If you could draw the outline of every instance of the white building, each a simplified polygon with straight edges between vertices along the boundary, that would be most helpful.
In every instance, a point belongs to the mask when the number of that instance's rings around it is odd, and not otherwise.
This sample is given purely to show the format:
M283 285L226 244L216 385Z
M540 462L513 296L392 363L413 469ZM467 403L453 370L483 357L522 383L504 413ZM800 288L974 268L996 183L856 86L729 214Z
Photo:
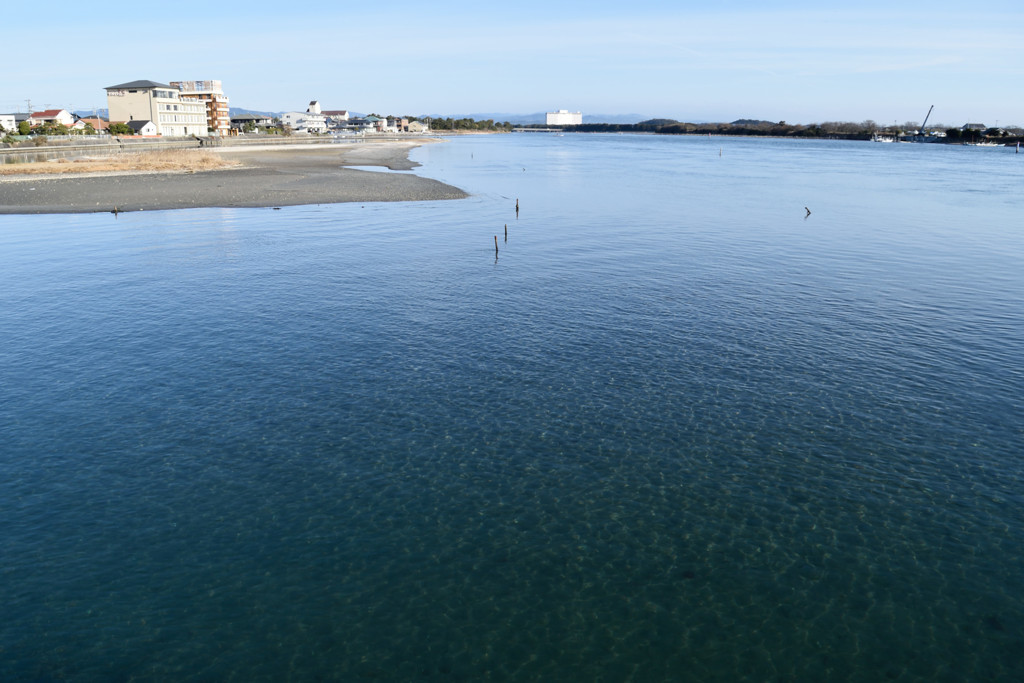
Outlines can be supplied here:
M147 80L140 80L105 88L107 95L110 122L151 121L156 126L158 136L207 136L207 108L205 103L198 100L182 99L177 88Z
M17 134L18 130L17 122L14 114L0 114L0 126L8 133Z
M46 111L33 112L29 118L30 124L34 127L45 123L60 124L69 127L74 124L74 118L72 114L66 110L60 109L51 109Z
M582 124L582 112L571 112L563 109L555 112L550 112L546 113L546 125L578 125Z
M327 132L327 123L322 115L305 112L285 112L281 117L281 122L287 126L291 126L292 130L298 133L322 133Z
M231 121L229 109L229 98L224 94L221 80L193 80L191 81L171 81L170 85L179 91L181 99L202 100L206 106L207 130L214 135L226 136L230 135Z
M281 115L281 120L283 124L291 127L294 131L302 133L325 133L327 129L326 117L320 111L320 107L318 101L311 101L309 106L306 112L287 112Z

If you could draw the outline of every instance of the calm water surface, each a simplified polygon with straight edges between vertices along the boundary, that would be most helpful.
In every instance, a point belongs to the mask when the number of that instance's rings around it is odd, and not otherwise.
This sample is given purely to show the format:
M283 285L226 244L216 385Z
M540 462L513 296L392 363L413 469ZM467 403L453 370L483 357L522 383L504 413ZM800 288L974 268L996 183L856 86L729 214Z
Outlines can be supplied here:
M474 193L463 201L61 216L0 216L0 681L198 680L1017 681L1024 677L1024 157L1005 149L765 140L523 134L461 138L415 150L421 172Z

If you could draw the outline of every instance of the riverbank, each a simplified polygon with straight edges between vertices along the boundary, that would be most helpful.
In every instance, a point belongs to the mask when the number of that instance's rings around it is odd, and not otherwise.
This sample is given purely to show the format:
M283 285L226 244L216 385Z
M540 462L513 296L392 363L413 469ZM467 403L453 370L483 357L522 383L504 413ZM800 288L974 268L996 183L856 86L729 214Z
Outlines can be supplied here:
M0 214L81 213L116 211L163 210L206 207L271 207L327 203L360 202L419 201L465 198L467 193L441 182L409 174L355 170L350 166L373 166L406 172L418 166L407 157L412 148L437 141L429 139L401 141L387 140L352 143L275 146L222 147L208 150L240 165L235 168L196 172L157 172L117 171L81 174L14 175L0 178Z

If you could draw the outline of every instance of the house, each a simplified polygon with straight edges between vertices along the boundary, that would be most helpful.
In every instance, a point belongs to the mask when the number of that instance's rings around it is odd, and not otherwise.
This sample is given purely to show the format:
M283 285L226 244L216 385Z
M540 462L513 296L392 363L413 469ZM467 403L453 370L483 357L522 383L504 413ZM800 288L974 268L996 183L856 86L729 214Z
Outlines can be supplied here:
M72 114L66 110L62 109L51 109L32 113L29 116L30 125L33 127L44 124L60 124L69 127L74 124L74 118Z
M407 118L388 116L386 122L386 129L390 132L399 133L408 132L408 128L409 122Z
M984 131L988 127L981 123L967 123L960 129L963 131Z
M424 133L429 131L429 127L427 123L422 121L411 121L407 127L407 131L411 133Z
M86 124L91 125L96 132L106 131L109 127L109 122L101 117L87 117L83 118L78 118L75 123L74 128L84 128Z
M352 118L347 121L345 125L346 128L360 133L375 132L379 131L383 121L379 118L371 115L364 118Z
M268 127L273 125L273 118L269 116L256 114L239 114L231 118L231 127L237 130L243 130L247 124L251 124L260 127Z
M0 114L0 128L9 133L17 133L17 121L14 114Z
M203 101L183 98L179 90L169 85L147 80L139 80L106 87L110 122L151 121L157 129L156 135L167 136L192 136L207 135L207 107Z
M144 121L132 120L127 122L127 124L132 130L135 135L148 136L158 136L158 127L151 121Z

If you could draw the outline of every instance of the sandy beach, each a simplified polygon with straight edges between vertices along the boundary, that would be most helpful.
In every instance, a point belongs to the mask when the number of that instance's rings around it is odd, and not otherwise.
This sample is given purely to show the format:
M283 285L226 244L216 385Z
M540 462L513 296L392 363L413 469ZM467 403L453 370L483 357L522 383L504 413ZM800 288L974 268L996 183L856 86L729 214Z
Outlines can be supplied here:
M465 198L467 193L446 184L407 173L390 173L382 170L407 171L418 165L407 158L411 148L435 141L427 139L412 141L385 141L277 146L225 147L211 149L226 159L240 163L238 167L192 173L182 172L116 172L93 174L10 176L0 178L0 214L71 213L180 209L204 207L273 207L309 204L353 202L417 201ZM379 166L382 172L345 168L352 166Z

